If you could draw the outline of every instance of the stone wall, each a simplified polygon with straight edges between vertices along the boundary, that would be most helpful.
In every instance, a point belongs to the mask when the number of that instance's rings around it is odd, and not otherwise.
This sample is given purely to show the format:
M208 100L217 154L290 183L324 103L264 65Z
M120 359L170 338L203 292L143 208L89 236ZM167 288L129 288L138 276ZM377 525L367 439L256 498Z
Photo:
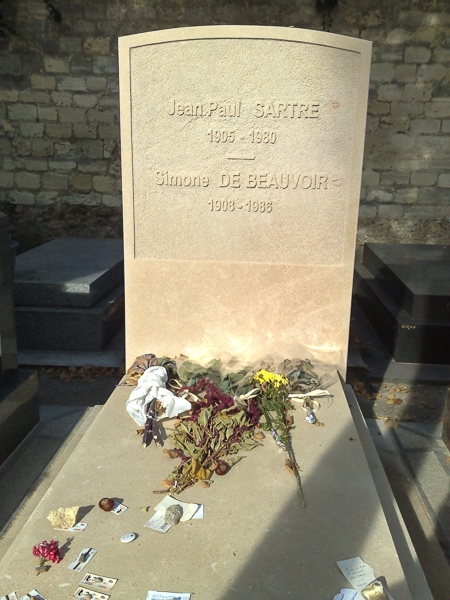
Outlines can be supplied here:
M317 14L314 0L82 0L1 0L3 18L0 23L4 35L0 43L0 207L8 213L23 249L59 235L82 235L109 236L121 234L121 197L117 36L165 28L215 24L251 24L322 29L324 21L336 33L372 40L374 44L360 215L362 219L383 219L412 222L418 220L447 223L450 215L450 9L447 0L340 0L330 16Z

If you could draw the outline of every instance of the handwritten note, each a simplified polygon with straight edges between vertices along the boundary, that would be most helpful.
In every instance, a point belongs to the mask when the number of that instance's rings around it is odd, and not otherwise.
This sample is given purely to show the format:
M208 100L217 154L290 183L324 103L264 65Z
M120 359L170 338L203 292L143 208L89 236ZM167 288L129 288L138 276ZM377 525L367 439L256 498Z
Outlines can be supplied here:
M355 557L341 561L337 561L337 565L351 585L355 588L356 593L346 588L341 590L340 594L336 595L334 600L365 600L369 598L375 600L393 600L392 596L385 589L380 581L375 578L375 573L371 566L366 563L359 557Z
M351 585L359 592L372 582L375 578L374 570L358 556L350 559L339 561L337 561L337 565Z

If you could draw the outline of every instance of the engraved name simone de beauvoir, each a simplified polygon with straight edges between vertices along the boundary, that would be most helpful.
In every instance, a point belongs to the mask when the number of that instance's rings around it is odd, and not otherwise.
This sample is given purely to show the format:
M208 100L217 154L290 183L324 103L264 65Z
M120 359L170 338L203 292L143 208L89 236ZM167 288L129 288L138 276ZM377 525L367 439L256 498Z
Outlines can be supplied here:
M320 102L316 101L271 101L255 102L252 106L252 115L257 118L289 119L314 118L320 118ZM240 117L242 108L243 108L241 101L233 102L208 101L204 102L192 102L173 99L169 100L168 115L173 116L206 117L218 116L219 117Z

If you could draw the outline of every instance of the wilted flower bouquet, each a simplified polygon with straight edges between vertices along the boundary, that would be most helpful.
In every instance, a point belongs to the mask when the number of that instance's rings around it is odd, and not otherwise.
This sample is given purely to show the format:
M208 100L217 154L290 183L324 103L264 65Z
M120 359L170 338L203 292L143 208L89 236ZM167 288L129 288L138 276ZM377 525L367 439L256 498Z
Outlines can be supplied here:
M284 462L288 471L296 477L301 503L305 506L298 467L293 452L290 433L293 427L293 422L290 412L294 408L289 397L290 392L307 394L318 388L320 381L308 360L285 361L273 369L267 363L260 363L257 368L243 367L235 371L224 368L220 361L215 360L203 366L183 357L177 361L148 354L137 358L133 366L128 370L128 383L133 385L149 367L164 366L168 374L167 386L174 394L189 401L192 409L181 415L175 424L173 434L169 436L174 448L162 450L170 458L179 459L179 463L162 483L164 490L156 490L155 493L178 493L198 482L204 487L210 487L214 475L222 476L243 457L240 451L249 451L259 445L264 437L262 430L270 432L280 450L286 451L289 458ZM152 409L143 430L144 440L148 440L148 430L154 428L150 421L154 422L158 418ZM149 398L149 406L155 406L155 398Z

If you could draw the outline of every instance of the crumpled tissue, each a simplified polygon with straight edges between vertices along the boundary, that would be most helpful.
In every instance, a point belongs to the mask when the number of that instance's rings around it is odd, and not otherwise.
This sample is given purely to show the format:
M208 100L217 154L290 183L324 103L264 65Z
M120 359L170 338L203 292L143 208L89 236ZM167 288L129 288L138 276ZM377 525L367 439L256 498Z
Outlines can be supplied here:
M147 408L151 401L155 398L160 401L164 409L163 413L156 418L158 420L175 417L181 413L191 409L191 403L183 398L178 397L165 387L167 380L167 373L165 368L160 366L155 366L147 369L139 379L137 383L137 387L133 390L126 404L126 410L139 426L144 427L147 419Z

